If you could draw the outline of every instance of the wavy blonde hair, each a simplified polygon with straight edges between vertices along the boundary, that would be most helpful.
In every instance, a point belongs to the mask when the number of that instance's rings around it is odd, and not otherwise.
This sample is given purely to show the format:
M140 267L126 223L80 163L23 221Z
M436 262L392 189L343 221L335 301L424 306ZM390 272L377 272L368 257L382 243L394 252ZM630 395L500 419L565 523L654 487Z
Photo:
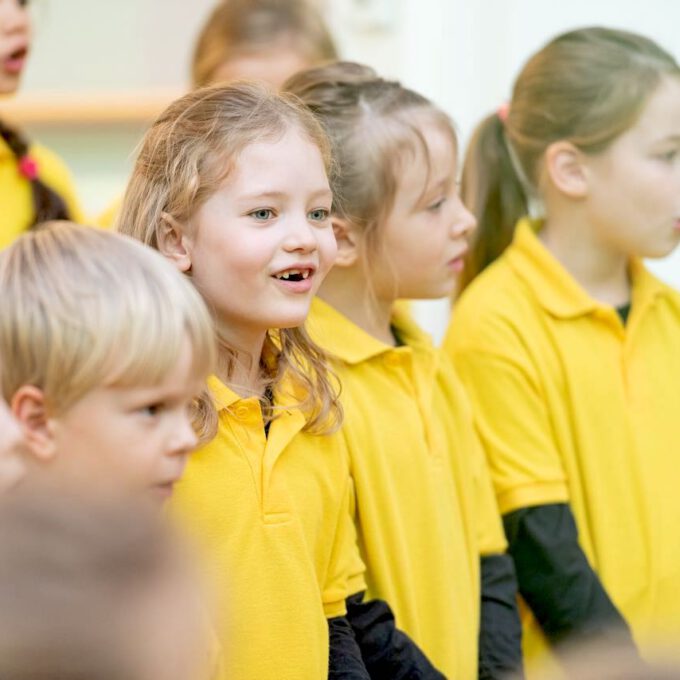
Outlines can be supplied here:
M183 229L199 209L221 186L238 161L239 154L245 147L257 141L278 139L291 129L296 129L318 147L328 173L331 164L330 145L323 130L312 114L292 95L278 95L261 85L241 83L232 85L220 85L191 92L170 105L155 122L142 141L137 160L123 200L116 229L158 249L158 233L162 223L170 218ZM306 431L325 434L338 427L342 419L337 383L329 370L326 354L309 337L304 326L270 330L265 341L262 368L271 392L282 389L284 377L291 377L296 394L303 393L298 405L307 415ZM202 419L215 419L215 407L211 400L202 400ZM276 409L263 399L263 412L266 419L271 419ZM218 337L221 346L232 356L230 371L233 366L234 349Z
M225 63L234 57L269 49L282 44L289 46L307 57L312 64L337 59L337 51L332 37L317 6L308 0L221 0L208 18L197 40L192 61L192 77L195 88L211 84L217 70Z
M204 378L214 369L216 353L212 320L202 300L193 287L160 255L124 236L66 222L52 222L25 234L0 254L0 357L4 358L0 380L3 395L8 401L22 385L33 385L43 390L50 413L61 415L89 392L101 386L158 385L176 364L187 336L193 351L193 369L197 377ZM204 428L204 419L195 419L196 432L202 440L212 434Z

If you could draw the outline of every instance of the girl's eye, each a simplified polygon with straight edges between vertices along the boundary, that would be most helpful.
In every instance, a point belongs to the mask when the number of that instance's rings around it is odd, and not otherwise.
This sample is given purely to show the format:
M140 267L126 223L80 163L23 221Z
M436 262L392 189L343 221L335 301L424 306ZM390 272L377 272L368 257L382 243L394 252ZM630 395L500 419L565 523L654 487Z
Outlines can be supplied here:
M673 162L677 157L678 153L678 149L673 149L661 154L660 158L665 161L669 162Z
M248 214L253 217L257 220L266 221L273 218L274 214L273 210L269 209L261 208Z
M444 197L432 204L427 207L427 210L431 212L437 212L442 207L446 200L446 198Z
M330 211L325 209L317 209L309 212L309 218L314 221L319 221L319 222L327 220L330 214Z

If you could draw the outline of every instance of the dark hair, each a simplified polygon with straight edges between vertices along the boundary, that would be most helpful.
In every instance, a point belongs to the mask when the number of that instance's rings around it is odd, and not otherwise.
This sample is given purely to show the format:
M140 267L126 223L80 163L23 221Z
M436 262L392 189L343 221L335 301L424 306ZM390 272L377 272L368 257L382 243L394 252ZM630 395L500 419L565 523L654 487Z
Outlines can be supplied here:
M33 199L33 219L26 227L30 229L43 222L55 220L69 220L70 216L64 200L38 177L30 179ZM18 162L29 154L30 144L21 133L0 120L0 135L14 155Z
M533 198L537 198L541 159L547 147L558 140L568 140L585 153L595 154L604 151L615 139L632 126L641 114L649 98L665 75L680 76L680 68L672 56L651 40L631 32L597 27L590 27L571 31L558 36L530 58L517 78L506 115L494 113L483 120L473 135L465 158L462 180L462 198L477 218L478 228L459 287L462 291L483 269L501 255L512 239L516 222L528 213Z

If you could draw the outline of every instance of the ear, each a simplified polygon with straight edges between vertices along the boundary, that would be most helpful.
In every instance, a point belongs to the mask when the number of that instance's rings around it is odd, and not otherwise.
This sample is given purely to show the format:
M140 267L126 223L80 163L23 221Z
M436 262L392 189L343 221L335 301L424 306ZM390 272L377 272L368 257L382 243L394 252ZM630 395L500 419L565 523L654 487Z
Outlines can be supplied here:
M587 178L585 170L583 153L575 146L569 142L562 140L548 146L545 153L545 170L552 184L562 193L571 198L583 198L587 195L588 187Z
M12 398L10 404L11 411L21 427L24 434L24 439L30 453L41 461L48 461L55 457L56 451L56 445L46 407L44 393L37 387L30 385L24 385L19 388Z
M168 259L173 263L180 272L186 273L191 270L191 260L188 240L185 234L185 231L177 220L168 213L162 211L161 216L161 221L156 231L158 250Z
M337 267L350 267L355 265L359 256L359 251L358 244L360 240L360 236L354 224L350 221L346 219L332 216L332 224L337 244L338 250L334 265Z

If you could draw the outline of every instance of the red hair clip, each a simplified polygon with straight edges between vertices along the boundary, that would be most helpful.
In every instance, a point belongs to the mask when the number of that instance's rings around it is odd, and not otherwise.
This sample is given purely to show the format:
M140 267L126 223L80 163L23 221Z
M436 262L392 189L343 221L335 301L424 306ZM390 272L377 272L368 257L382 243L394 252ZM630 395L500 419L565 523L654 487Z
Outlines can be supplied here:
M31 156L27 154L19 158L18 165L20 174L30 181L32 181L36 179L38 175L38 162Z
M509 113L510 106L508 102L504 102L497 110L497 116L504 125L507 120Z

